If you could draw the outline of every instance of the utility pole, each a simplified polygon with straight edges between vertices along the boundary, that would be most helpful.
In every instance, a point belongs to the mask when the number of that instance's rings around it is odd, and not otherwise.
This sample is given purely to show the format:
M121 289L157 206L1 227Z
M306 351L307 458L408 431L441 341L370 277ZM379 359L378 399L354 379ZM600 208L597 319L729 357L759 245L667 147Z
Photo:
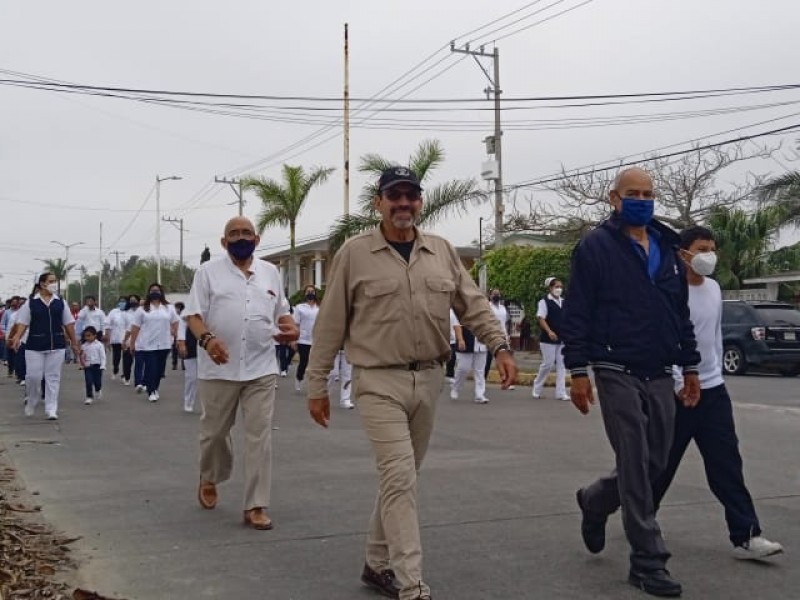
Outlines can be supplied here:
M344 105L343 117L344 133L343 137L344 141L344 167L343 171L344 195L344 216L349 215L350 175L350 110L349 87L349 41L348 24L344 23Z
M102 310L102 279L104 266L103 243L103 225L101 221L100 225L99 248L100 267L98 274L98 293L97 304L99 309Z
M110 251L109 254L115 255L115 263L116 285L116 294L118 298L120 294L120 281L121 277L120 266L120 255L126 254L125 252L116 250L114 251Z
M161 262L160 225L161 221L160 208L160 186L161 182L171 180L181 180L183 177L175 176L170 176L162 178L157 175L156 178L156 243L157 265L156 279L159 284L161 283Z
M241 181L235 178L232 179L222 178L215 176L214 181L217 183L228 184L237 196L238 200L238 211L239 216L243 216L243 207L244 203L243 196L243 190Z
M492 53L485 52L485 46L480 46L478 50L471 50L468 43L462 48L455 48L455 42L451 42L451 52L471 55L487 78L491 86L484 90L487 95L487 100L492 94L494 98L494 135L492 140L495 159L497 164L497 169L494 177L495 205L495 239L494 246L499 247L503 245L504 229L504 207L502 169L502 142L501 109L500 98L502 91L500 87L499 48L495 47ZM477 57L487 57L493 60L493 75L491 75Z
M185 279L184 268L184 218L177 218L165 217L161 220L174 224L173 225L177 224L180 234L180 244L179 267L180 276L185 288L187 283Z

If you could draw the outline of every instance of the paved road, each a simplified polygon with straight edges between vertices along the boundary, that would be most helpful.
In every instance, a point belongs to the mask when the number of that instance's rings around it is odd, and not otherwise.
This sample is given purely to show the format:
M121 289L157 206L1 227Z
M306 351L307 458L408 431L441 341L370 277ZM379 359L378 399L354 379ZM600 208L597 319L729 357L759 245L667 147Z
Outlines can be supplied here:
M359 585L366 522L377 486L370 452L355 411L335 410L329 432L314 426L289 380L281 380L276 418L274 496L270 513L277 524L273 532L256 532L240 525L241 472L221 488L221 503L215 511L203 511L195 501L197 416L183 414L180 399L181 372L167 372L161 402L155 405L116 382L106 381L106 398L89 408L82 405L80 372L66 367L59 422L23 418L20 390L7 379L0 380L0 436L31 490L37 490L47 518L69 534L83 534L81 580L92 589L133 600L190 599L344 600L376 597ZM610 520L608 548L599 556L590 556L582 547L573 490L610 468L612 460L598 410L583 418L566 402L530 399L529 388L505 392L490 386L488 406L441 397L436 433L420 481L426 576L437 600L622 599L645 597L626 584L627 550L618 516ZM770 564L742 564L731 559L721 509L709 493L696 452L691 450L666 500L660 519L674 556L669 568L684 583L685 598L800 599L800 443L800 379L749 376L730 380L749 483L766 533L786 545L787 554Z

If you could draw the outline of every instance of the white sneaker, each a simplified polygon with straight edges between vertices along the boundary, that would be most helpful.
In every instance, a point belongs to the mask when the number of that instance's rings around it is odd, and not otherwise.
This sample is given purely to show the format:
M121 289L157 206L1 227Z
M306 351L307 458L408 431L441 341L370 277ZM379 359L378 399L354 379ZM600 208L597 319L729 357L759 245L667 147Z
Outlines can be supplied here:
M533 391L532 392L532 398L537 399L541 399L541 394L538 394Z
M300 391L301 391L302 382L299 380L295 379L295 391L299 392Z
M184 412L189 414L193 414L194 412L193 408L185 407L184 408Z
M507 388L505 389L509 390L514 390L516 389L514 385L511 385Z
M280 377L286 378L285 377L287 376L287 372L288 371L284 370L280 372Z
M160 400L160 394L158 390L157 389L154 393L156 397L157 400Z
M458 400L459 396L458 392L456 389L452 388L450 392L450 398L453 400Z
M783 552L783 548L779 543L773 542L761 536L756 536L743 544L734 548L733 553L734 558L742 560L757 560L772 556Z
M140 393L144 391L145 391L146 387L143 385L137 385L136 388L136 393Z
M474 401L479 404L485 404L489 403L489 399L486 399L488 398L481 396L483 397L476 398Z
M34 407L33 407L27 403L26 403L24 407L24 414L26 417L30 417L34 415L35 411Z
M97 390L95 393L95 397L97 400L102 399L102 392L101 390Z
M114 381L117 379L117 375L113 374L111 376L111 380Z
M353 403L351 402L347 402L349 403L340 403L340 407L344 409L354 409L355 407Z
M122 381L124 386L130 386L131 384L131 383L130 379L123 379Z
M452 385L455 381L456 380L452 377L446 377L446 381L450 384Z
M571 401L571 397L569 395L565 395L557 398L557 400L564 401Z
M54 413L48 413L46 416L47 420L57 420L58 418L57 414L53 412Z
M151 402L156 402L158 401L158 397L156 393L154 393L156 392L152 393L148 396L148 400Z
M23 380L19 382L19 385L25 387L26 385L26 380Z
M85 406L86 405L90 405L93 403L93 399L90 397L86 397L84 401Z

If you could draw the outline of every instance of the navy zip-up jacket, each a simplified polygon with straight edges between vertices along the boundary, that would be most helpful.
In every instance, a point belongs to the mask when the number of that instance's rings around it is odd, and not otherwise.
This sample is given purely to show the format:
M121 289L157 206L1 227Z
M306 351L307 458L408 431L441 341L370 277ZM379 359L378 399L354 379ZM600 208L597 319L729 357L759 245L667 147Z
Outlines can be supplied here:
M569 301L565 302L561 331L564 348L565 365L575 377L586 375L588 365L628 372L640 377L653 377L669 374L671 365L683 366L685 372L695 372L700 361L688 308L688 289L683 266L677 258L679 238L676 232L653 219L647 229L661 249L661 265L651 281L646 263L622 228L624 224L615 213L582 239L573 253Z

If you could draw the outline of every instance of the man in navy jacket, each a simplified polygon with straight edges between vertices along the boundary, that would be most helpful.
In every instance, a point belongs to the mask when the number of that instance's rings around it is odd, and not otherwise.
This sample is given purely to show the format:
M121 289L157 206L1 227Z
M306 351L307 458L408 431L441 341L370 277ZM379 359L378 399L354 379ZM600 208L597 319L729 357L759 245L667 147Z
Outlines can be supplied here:
M571 400L584 415L594 400L587 367L592 366L607 435L616 456L616 468L609 475L576 492L582 515L582 536L589 551L596 554L604 548L606 519L622 505L624 526L631 549L629 583L657 596L680 596L682 589L665 568L669 555L655 517L652 486L666 466L672 441L675 409L670 365L682 366L685 379L686 401L691 406L699 401L698 354L687 303L688 292L682 265L675 257L679 239L675 232L653 219L654 197L652 178L643 169L633 168L621 171L613 182L609 197L614 213L580 241L573 255L569 302L565 303L562 327L565 364L572 374Z

